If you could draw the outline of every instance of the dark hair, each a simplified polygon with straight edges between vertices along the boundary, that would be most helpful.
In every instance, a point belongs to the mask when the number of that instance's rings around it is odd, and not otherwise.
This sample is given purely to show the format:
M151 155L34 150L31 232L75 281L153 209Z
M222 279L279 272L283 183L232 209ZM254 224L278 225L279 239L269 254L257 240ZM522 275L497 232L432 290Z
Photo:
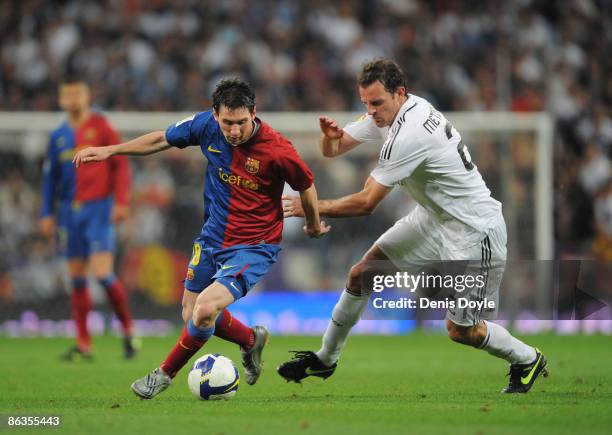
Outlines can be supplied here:
M364 65L358 79L358 83L360 87L365 87L370 85L379 80L383 85L386 91L393 93L400 87L406 87L404 75L398 64L391 60L380 58L381 59L376 59Z
M85 79L80 75L75 73L69 72L67 74L63 76L60 82L61 85L83 84L87 86L87 83Z
M230 79L225 79L218 83L212 96L213 103L213 107L218 114L222 104L223 105L230 110L246 107L251 113L255 107L255 95L249 84L237 78L232 78Z

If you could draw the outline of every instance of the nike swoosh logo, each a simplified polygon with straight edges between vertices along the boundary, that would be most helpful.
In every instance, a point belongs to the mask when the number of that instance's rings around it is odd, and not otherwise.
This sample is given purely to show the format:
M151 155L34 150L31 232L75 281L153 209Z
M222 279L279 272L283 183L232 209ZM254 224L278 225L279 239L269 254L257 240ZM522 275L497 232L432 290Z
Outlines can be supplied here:
M184 345L182 341L183 340L179 341L179 345L185 349L188 350L195 350L191 348Z
M222 151L220 150L218 150L209 145L208 147L208 151L210 152L217 153L222 153Z
M238 292L241 292L239 288L236 287L235 283L232 282L232 283L229 284Z
M306 368L305 373L308 375L313 375L326 373L333 370L332 368L320 370L313 370L309 368Z
M227 269L237 267L233 265L223 265L221 268L222 270L226 270Z
M521 381L523 385L528 385L530 382L539 364L542 357L542 356L541 352L538 358L533 367L526 377L521 377Z

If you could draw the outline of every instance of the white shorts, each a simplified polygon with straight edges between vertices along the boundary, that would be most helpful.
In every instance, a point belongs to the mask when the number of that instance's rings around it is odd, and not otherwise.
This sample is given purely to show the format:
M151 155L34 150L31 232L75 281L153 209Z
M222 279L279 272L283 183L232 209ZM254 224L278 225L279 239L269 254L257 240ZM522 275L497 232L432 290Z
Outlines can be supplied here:
M458 325L471 326L478 324L483 319L492 319L496 318L499 299L499 291L505 267L507 252L506 246L507 240L506 226L501 213L486 233L480 232L453 218L443 221L426 210L418 205L414 210L381 235L375 243L398 269L426 267L433 262L460 261L466 264L465 275L482 275L484 284L465 292L461 297L473 301L493 301L495 309L460 308L448 309L446 317Z

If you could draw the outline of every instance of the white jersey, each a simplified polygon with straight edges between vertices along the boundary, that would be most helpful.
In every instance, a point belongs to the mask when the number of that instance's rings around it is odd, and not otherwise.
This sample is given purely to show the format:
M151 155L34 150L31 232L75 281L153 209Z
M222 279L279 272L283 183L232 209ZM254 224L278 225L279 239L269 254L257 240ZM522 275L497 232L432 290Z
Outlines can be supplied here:
M454 218L480 232L486 233L494 224L501 213L501 203L491 197L490 192L456 129L426 99L410 94L407 101L403 104L391 126L383 128L377 127L372 117L368 115L355 122L348 124L344 129L349 135L360 142L376 142L382 145L378 165L370 175L379 183L388 187L399 185L408 192L423 207L443 221Z

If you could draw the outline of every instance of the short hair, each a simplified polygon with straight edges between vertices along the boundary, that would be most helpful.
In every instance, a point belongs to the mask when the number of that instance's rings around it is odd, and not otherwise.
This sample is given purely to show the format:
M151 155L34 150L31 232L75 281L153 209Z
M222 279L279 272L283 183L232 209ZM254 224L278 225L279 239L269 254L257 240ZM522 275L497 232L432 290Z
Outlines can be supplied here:
M387 59L379 58L365 64L358 78L358 83L360 87L365 87L370 85L379 80L387 92L393 93L400 87L406 87L404 74L398 64L391 60Z
M82 84L86 86L88 86L88 85L85 79L83 79L80 75L72 74L68 74L62 78L60 82L60 85L67 85Z
M212 96L213 103L213 107L218 114L221 106L221 105L225 106L227 109L232 110L245 107L251 112L253 112L255 105L255 94L254 92L248 83L238 78L233 78L229 79L225 79L218 83Z

